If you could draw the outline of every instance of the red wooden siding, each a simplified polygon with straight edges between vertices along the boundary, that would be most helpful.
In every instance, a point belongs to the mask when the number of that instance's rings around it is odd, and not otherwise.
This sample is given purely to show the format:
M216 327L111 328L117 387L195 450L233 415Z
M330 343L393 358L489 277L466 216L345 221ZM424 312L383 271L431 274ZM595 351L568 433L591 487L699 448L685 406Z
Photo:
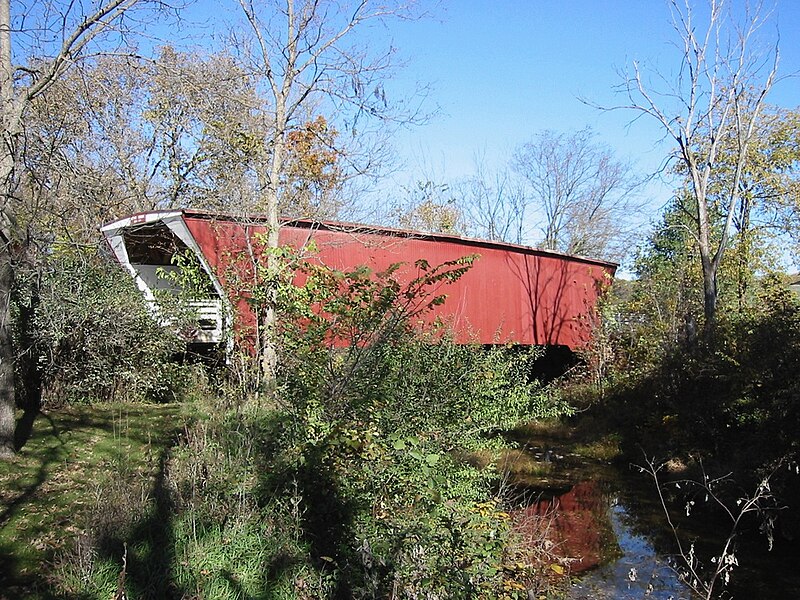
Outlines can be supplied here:
M430 235L383 229L368 229L347 225L295 222L285 224L280 231L280 243L300 248L310 240L315 242L318 252L312 259L336 269L349 270L363 264L379 272L394 263L405 263L398 273L401 282L408 282L418 274L413 262L423 258L433 266L472 254L479 255L472 268L458 281L441 288L449 300L435 310L437 316L452 324L458 341L487 344L562 345L577 349L590 339L593 312L600 291L613 277L615 264L564 255L519 246L440 235ZM187 227L224 285L238 256L247 256L248 239L266 230L259 224L246 224L229 218L185 211ZM237 309L243 314L248 312L245 304L241 302Z

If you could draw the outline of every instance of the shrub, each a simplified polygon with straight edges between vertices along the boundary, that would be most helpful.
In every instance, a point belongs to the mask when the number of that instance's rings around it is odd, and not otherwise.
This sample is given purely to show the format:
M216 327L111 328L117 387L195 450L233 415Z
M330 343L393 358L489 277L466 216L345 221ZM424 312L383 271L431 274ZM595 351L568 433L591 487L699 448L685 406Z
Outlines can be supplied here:
M15 303L17 318L17 339L22 355L18 364L25 367L19 373L21 383L30 383L32 372L42 382L45 402L51 403L154 399L168 400L173 398L184 375L171 359L184 346L175 334L160 325L149 311L130 277L115 265L88 251L56 251L46 258L37 269L18 281Z
M561 414L567 407L529 376L537 352L455 345L442 330L422 335L411 326L443 297L435 289L468 268L468 261L457 261L436 267L418 263L420 277L407 287L394 280L394 270L375 275L362 271L342 273L310 268L303 288L282 290L279 379L274 387L274 402L211 402L173 450L166 464L158 507L169 506L170 516L159 531L170 547L161 551L168 563L171 595L204 598L528 598L520 569L521 553L511 549L511 520L498 493L498 473L491 467L479 469L461 458L472 450L502 443L497 434L525 419ZM145 578L132 563L128 570L129 592L145 589L134 585ZM95 571L108 590L114 569ZM514 569L505 569L512 555Z
M720 314L712 339L689 346L674 347L644 373L639 373L619 389L615 401L621 405L614 412L631 425L621 429L630 433L635 428L638 442L652 452L659 439L669 448L717 457L754 474L761 465L786 457L796 456L798 451L796 431L800 424L800 413L796 400L800 392L800 300L776 279L766 278L760 282L757 302L747 309Z
M300 505L301 522L312 564L334 567L337 594L347 597L498 597L503 582L502 564L511 527L495 496L496 473L489 469L480 470L458 459L468 451L502 443L496 434L526 419L562 415L568 408L529 376L538 352L454 344L441 328L422 335L411 325L424 320L428 309L445 300L438 286L461 276L473 259L433 266L417 262L418 277L404 287L394 278L395 268L375 275L363 270L341 273L318 267L306 268L304 287L282 289L284 307L277 405L286 418L280 420L279 446L267 454L259 489L262 499L293 495Z

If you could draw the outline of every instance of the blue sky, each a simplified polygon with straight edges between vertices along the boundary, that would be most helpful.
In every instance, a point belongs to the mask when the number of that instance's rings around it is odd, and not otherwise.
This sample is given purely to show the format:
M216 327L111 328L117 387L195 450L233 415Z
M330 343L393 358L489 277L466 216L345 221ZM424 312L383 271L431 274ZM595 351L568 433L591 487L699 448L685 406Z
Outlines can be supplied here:
M391 41L404 65L386 88L397 99L412 94L418 84L432 86L426 107L439 113L426 124L401 131L394 143L405 166L385 185L396 187L431 178L436 184L451 181L472 174L476 157L481 156L488 167L502 167L515 147L543 129L569 132L589 126L596 132L598 141L609 145L620 159L629 161L644 175L658 170L670 148L656 124L644 118L632 123L637 114L629 111L604 112L580 102L580 97L602 106L614 106L625 100L613 91L635 60L666 74L675 68L679 60L668 0L418 0L418 7L428 15L416 21L395 20L362 32L378 50ZM763 0L766 7L774 7L771 24L763 32L765 39L774 40L779 30L781 38L781 73L800 73L800 0ZM233 0L198 0L192 7L193 16L211 30L226 31L226 21L236 22L241 16ZM768 101L791 109L800 106L800 76L778 83ZM668 201L672 185L652 183L647 189L654 215ZM740 13L749 0L727 0L729 5ZM707 5L707 0L688 0L698 11Z
M501 165L514 147L544 128L565 131L591 126L601 141L611 146L620 158L631 160L643 173L657 169L669 147L659 143L662 133L655 124L644 119L631 124L634 114L626 111L603 112L581 103L580 96L606 106L623 101L613 90L621 81L620 71L628 69L634 60L667 72L676 65L675 37L666 0L501 0L495 1L463 0L443 4L426 20L392 25L390 35L407 65L396 85L399 90L415 80L432 84L431 105L438 105L442 113L428 124L411 129L398 138L398 146L409 167L399 177L413 177L422 169L429 177L456 178L470 173L476 154L482 154L490 165ZM800 72L800 1L779 0L774 11L781 37L781 73ZM772 103L788 107L800 106L800 79L796 78L778 84L769 98ZM665 203L669 196L669 186L650 186L654 210ZM775 34L775 25L763 32L770 38ZM738 0L732 5L741 9L745 2Z
M546 128L565 133L589 126L596 132L596 140L609 146L620 160L628 161L640 176L651 175L662 166L672 147L657 124L630 111L601 111L581 101L615 107L626 100L614 91L636 60L647 71L672 74L680 64L679 39L673 28L669 0L418 0L418 6L429 14L418 20L394 20L357 31L378 52L391 41L404 65L386 86L389 97L408 98L420 84L431 86L426 108L438 112L427 124L402 130L393 141L404 167L380 181L373 197L379 205L387 197L400 201L417 182L450 183L473 174L476 159L480 156L487 171L504 167L514 148ZM769 45L780 35L781 74L800 74L800 0L762 0L772 11L771 20L761 33ZM191 8L197 20L205 22L209 31L224 31L241 16L233 0L198 0ZM646 207L635 216L644 235L672 195L676 183L654 178L641 192ZM800 108L800 77L795 76L776 84L767 102L789 108ZM726 0L734 12L742 13L749 0ZM709 0L688 0L701 14Z

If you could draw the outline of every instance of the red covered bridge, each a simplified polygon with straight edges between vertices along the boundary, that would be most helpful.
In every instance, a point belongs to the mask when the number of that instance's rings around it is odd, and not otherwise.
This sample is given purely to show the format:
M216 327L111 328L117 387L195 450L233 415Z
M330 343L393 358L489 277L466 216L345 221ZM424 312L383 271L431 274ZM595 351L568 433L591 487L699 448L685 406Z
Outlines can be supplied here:
M396 263L404 263L396 274L402 284L416 277L415 261L423 259L434 265L475 254L479 256L464 277L446 287L447 301L435 309L436 315L452 325L458 341L485 344L560 345L575 349L585 344L591 335L594 308L600 292L612 279L617 265L612 263L504 243L352 224L298 220L284 222L280 232L280 244L301 248L313 240L316 251L310 259L335 269L351 270L364 264L377 273ZM117 259L131 274L148 300L155 301L153 291L173 286L161 273L175 269L174 254L192 250L207 274L216 293L198 304L200 328L194 341L201 343L219 343L232 325L234 313L245 310L231 303L225 288L225 272L232 262L252 251L255 239L267 232L264 221L253 217L244 218L191 210L141 212L101 227Z

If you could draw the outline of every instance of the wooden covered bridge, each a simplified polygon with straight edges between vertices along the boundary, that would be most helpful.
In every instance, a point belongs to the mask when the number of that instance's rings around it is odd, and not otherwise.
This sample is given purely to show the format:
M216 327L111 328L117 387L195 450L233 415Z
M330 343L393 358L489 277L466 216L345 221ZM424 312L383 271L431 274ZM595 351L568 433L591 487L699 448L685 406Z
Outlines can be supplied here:
M316 249L309 259L339 270L351 270L363 265L377 273L396 263L403 263L396 275L402 284L416 277L415 261L423 259L433 266L469 255L478 256L469 272L443 290L449 299L435 309L435 315L451 325L458 341L486 344L555 345L578 349L590 340L597 297L612 280L616 267L613 263L505 243L345 223L285 220L280 230L280 244L301 248L312 242ZM267 232L264 220L256 217L245 218L192 210L142 212L107 224L101 228L114 254L135 280L147 300L155 302L154 292L175 286L163 273L176 269L174 255L189 251L195 254L210 282L208 298L197 303L199 328L191 341L202 344L219 344L236 322L248 319L246 302L232 300L226 289L226 271L237 258L252 252L257 240Z

